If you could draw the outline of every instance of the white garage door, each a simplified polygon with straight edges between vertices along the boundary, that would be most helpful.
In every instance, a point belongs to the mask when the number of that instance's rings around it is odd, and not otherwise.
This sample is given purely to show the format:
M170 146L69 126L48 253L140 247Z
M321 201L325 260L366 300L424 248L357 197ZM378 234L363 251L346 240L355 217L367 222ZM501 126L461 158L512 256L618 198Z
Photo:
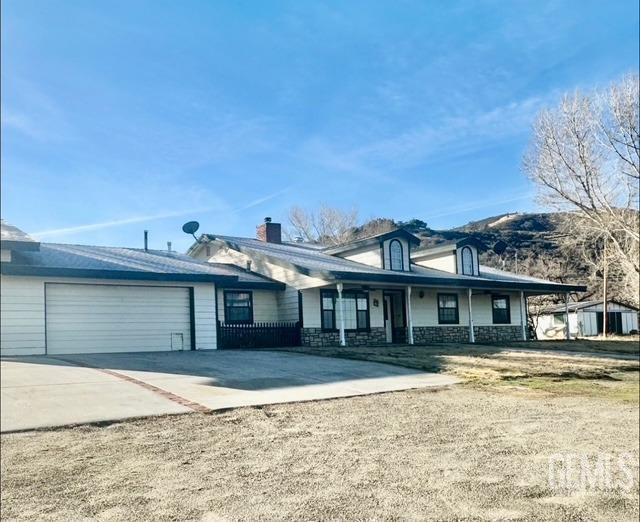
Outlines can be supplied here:
M46 301L46 341L48 354L96 353L110 352L190 350L190 306L189 289L176 287L73 284L46 283L45 287Z

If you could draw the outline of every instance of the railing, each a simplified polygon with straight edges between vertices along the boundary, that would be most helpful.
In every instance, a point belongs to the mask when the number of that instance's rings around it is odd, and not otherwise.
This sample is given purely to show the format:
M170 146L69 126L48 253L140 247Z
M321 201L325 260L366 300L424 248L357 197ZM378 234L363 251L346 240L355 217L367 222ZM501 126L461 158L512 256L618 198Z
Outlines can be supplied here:
M218 346L223 349L246 348L267 348L297 346L301 345L301 330L299 322L284 322L241 324L227 324L218 322L217 328L218 338Z

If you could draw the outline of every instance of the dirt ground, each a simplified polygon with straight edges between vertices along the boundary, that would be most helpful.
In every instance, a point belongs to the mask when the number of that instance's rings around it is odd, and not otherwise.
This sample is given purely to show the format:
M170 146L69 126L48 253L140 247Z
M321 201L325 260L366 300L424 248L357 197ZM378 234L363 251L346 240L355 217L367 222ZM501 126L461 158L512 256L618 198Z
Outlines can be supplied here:
M437 364L440 370L464 376L467 383L439 391L420 390L327 401L241 409L212 415L196 414L2 436L2 520L298 520L361 519L404 520L638 520L638 362L500 352L478 353L414 354L424 364ZM631 462L630 480L614 466L607 482L585 482L575 465L579 457L594 465L601 456ZM577 472L567 484L560 480L573 464ZM409 358L400 354L380 353L379 357Z

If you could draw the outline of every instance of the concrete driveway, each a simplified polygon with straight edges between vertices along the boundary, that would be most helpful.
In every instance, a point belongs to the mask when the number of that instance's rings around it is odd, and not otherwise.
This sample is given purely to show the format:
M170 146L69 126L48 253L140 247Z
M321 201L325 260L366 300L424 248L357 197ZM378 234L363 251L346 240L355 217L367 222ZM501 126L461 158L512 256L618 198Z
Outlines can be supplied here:
M450 376L420 372L415 370L377 363L336 359L298 354L263 351L214 351L210 352L172 352L19 357L3 358L1 362L1 432L157 415L217 410L235 407L333 398L454 384L458 381Z

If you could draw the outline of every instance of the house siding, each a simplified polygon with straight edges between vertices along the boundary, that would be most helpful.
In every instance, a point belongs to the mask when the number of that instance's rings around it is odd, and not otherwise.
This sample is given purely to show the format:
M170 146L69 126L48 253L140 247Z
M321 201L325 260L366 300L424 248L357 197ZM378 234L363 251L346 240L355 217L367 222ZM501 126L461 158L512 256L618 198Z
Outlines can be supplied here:
M253 290L226 288L218 288L218 320L225 323L225 314L224 293L230 291L251 292L253 303L253 318L254 322L275 322L283 320L279 314L279 309L276 295L274 291L266 290Z
M366 265L373 266L378 268L382 268L382 262L381 253L379 245L374 245L374 246L351 253L342 257L346 259Z
M414 260L414 263L421 266L452 273L456 273L457 262L455 252L453 252L443 254L436 257L418 260Z
M215 287L213 283L158 282L148 283L131 281L72 278L49 278L0 276L0 342L3 356L28 355L41 355L46 353L45 294L45 282L56 283L101 284L117 285L194 287L194 319L196 334L196 350L216 349L215 302Z

